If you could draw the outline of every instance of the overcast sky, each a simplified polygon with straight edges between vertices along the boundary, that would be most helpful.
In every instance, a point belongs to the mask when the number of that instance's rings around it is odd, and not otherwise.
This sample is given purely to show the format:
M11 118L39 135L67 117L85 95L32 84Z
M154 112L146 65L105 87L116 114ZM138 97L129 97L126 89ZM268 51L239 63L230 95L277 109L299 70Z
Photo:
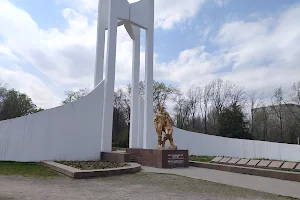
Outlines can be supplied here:
M219 77L225 80L229 80L247 90L255 90L269 92L279 85L288 90L292 84L300 79L300 0L155 0L155 38L154 79L179 86L185 90L193 84L204 85ZM86 87L92 87L95 55L97 0L0 0L0 79L7 83L11 87L15 88L29 95L37 105L43 108L50 108L59 105L64 97L64 91ZM116 87L125 85L131 80L131 61L132 43L124 28L120 27L118 32L116 80ZM144 65L144 52L142 52L142 68ZM143 42L141 51L145 51Z

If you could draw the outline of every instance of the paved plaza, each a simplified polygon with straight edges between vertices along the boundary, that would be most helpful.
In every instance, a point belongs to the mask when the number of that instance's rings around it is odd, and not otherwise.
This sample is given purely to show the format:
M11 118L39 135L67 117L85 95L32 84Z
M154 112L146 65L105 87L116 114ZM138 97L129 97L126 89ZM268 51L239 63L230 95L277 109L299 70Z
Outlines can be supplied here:
M121 199L146 200L189 199L198 200L196 199L211 200L248 200L268 199L273 200L280 199L284 200L289 198L258 191L197 179L199 176L195 178L190 178L176 175L152 173L150 171L159 170L152 168L145 168L142 172L136 174L83 180L76 180L61 176L54 178L29 178L17 176L0 176L0 199L19 200L19 199L26 200L59 200L63 199L68 200L94 200L98 199L113 200ZM189 170L176 169L170 173L177 173L180 171L186 173L192 173L196 172L194 168L189 168ZM161 173L166 173L168 170L160 170ZM222 174L228 175L227 172L219 172ZM199 169L207 173L207 169ZM240 177L244 176L240 174L234 174ZM231 182L238 181L237 179L232 179ZM215 174L212 178L216 176L221 174ZM207 174L209 178L212 174ZM233 177L224 177L228 179ZM267 187L262 184L261 187ZM282 185L283 188L287 186Z

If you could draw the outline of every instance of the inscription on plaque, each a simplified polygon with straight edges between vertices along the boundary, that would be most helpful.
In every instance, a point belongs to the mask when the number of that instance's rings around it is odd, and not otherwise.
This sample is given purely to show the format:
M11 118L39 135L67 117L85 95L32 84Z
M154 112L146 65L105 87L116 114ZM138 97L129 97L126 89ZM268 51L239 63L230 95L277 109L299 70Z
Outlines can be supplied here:
M182 154L168 154L168 164L171 165L177 165L181 166L182 165L183 167L184 163L184 155Z

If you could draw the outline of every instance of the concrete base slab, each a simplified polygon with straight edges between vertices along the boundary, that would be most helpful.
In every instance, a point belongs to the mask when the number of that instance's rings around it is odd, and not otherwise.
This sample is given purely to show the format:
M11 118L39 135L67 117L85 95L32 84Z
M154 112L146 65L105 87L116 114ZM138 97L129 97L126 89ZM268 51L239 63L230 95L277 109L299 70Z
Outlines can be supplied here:
M136 163L125 163L129 165L129 166L117 168L102 169L84 170L79 169L51 161L43 161L42 164L43 165L52 169L58 172L75 179L82 179L96 177L103 177L116 175L125 174L130 174L139 172L141 169L141 165L140 165Z

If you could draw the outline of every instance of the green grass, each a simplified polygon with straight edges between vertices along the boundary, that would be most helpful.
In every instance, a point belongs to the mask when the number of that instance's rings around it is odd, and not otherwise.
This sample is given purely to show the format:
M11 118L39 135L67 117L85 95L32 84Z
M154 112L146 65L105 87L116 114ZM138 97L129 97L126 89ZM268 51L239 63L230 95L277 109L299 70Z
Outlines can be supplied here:
M299 173L300 171L300 170L294 169L283 169L281 168L278 170L290 172L295 172Z
M112 147L119 151L121 150L122 151L126 151L127 148L117 147Z
M192 161L205 162L210 162L211 161L216 157L212 156L199 156L191 155L190 157L189 155L189 160Z
M12 162L0 161L0 175L19 175L29 177L50 177L57 176L57 173L56 173L48 168L43 166L39 163L29 162Z

